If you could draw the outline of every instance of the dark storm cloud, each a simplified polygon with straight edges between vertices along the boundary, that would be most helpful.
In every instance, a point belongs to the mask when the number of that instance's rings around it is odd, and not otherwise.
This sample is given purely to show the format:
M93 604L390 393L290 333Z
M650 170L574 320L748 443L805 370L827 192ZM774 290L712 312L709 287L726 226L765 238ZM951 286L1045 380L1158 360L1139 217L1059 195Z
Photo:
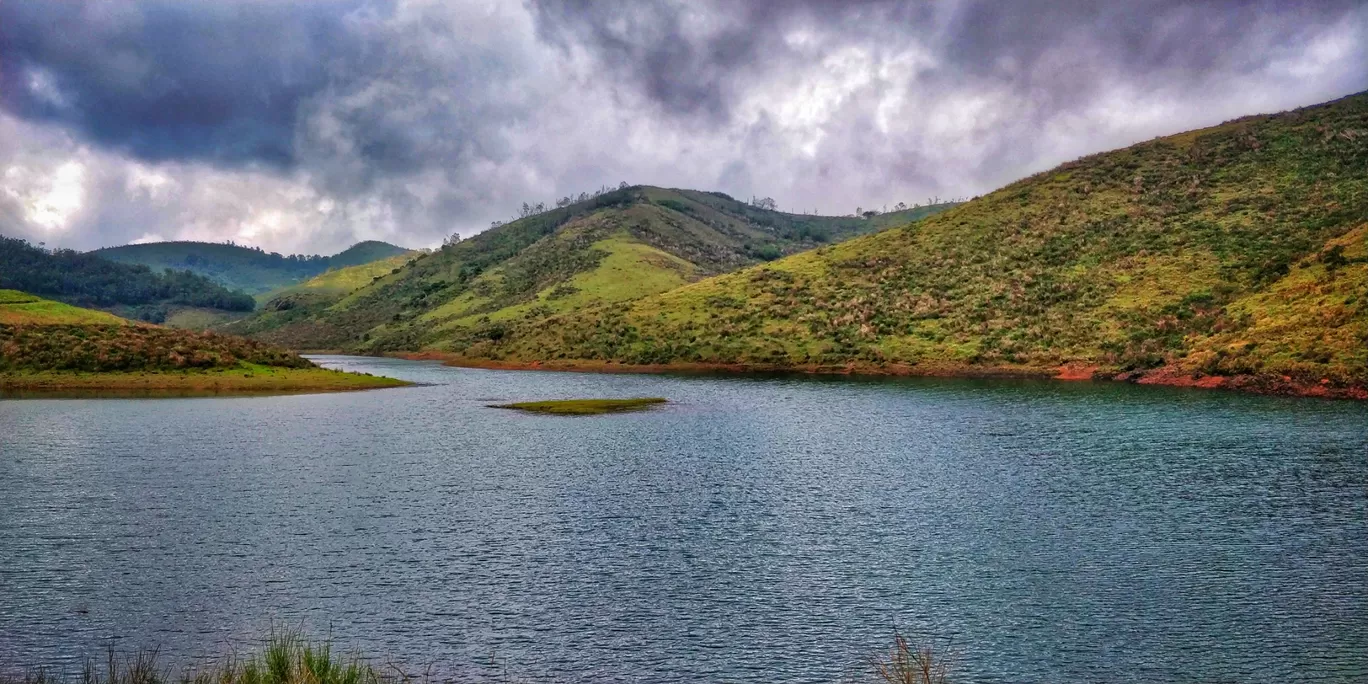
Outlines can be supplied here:
M148 160L199 158L223 163L256 162L285 166L295 161L294 136L302 103L325 88L335 75L353 69L363 46L348 24L349 17L388 10L382 4L360 0L330 0L296 5L274 2L223 3L161 0L150 2L0 2L0 106L23 117L54 122L80 131L98 144L120 148Z
M908 2L904 0L795 0L780 2L676 2L649 0L623 5L585 0L530 0L542 38L566 49L584 47L594 54L611 77L622 79L660 105L663 112L726 119L738 99L756 81L779 79L810 66L814 57L841 46L858 45L876 51L894 51L912 45L929 49L941 59L933 71L919 76L926 88L950 88L978 81L1001 82L1054 106L1065 106L1114 79L1177 85L1223 72L1231 75L1256 71L1284 50L1363 9L1363 0L1329 0L1306 2L1231 0L1204 2L1149 0L1066 2L1041 0ZM806 31L815 39L808 46L786 40L794 31Z
M508 216L512 207L627 181L773 196L785 209L845 213L861 206L979 193L1070 158L1242 115L1305 105L1368 87L1368 1L1327 0L1315 2L1128 0L1124 2L817 0L708 1L482 0L0 0L0 231L80 248L155 238L234 239L284 251L336 249L363 237L429 246L455 230L468 234Z

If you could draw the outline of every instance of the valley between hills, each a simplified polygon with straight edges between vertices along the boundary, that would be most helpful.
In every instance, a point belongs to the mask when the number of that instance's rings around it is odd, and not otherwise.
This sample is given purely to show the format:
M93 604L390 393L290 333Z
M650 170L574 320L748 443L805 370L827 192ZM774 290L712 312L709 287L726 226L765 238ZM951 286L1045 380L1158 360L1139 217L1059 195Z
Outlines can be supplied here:
M456 364L508 368L651 371L697 369L1051 377L1232 388L1259 392L1366 398L1368 383L1368 95L1360 94L1301 110L1245 118L1078 159L963 204L856 218L810 217L760 209L718 194L634 186L503 225L408 261L345 295L283 300L225 329L293 348L439 357Z

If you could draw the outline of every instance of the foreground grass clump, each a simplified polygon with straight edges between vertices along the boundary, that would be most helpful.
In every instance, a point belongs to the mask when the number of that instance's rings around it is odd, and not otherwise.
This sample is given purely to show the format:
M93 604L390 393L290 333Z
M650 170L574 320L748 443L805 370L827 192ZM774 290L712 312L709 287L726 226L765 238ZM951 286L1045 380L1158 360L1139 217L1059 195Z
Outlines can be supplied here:
M175 672L158 664L157 650L147 650L121 655L111 648L103 662L87 661L78 681L83 684L397 684L422 680L427 678L407 673L393 664L377 665L355 653L340 655L334 652L330 643L315 643L294 634L272 634L261 650L243 657L232 655ZM0 684L69 684L67 679L38 669L18 678L0 675Z
M951 660L949 655L928 644L912 644L900 633L895 633L893 645L886 654L871 658L870 663L877 680L889 684L949 684L950 680Z
M595 415L644 410L668 401L663 398L632 398L630 399L585 399L555 400L489 405L493 408L500 408L555 415Z
M273 633L259 650L242 655L236 653L216 659L195 658L195 665L176 671L159 664L159 652L154 649L122 654L110 648L103 661L87 660L79 677L74 680L39 669L13 677L6 670L7 663L0 662L0 684L423 684L454 681L436 676L434 665L429 665L422 670L412 670L391 661L378 661L364 657L357 651L337 653L330 642L314 642L292 632ZM868 659L870 670L859 680L895 684L950 684L950 667L945 652L923 645L912 645L899 633L891 649L885 653ZM517 681L505 671L480 680L507 683Z

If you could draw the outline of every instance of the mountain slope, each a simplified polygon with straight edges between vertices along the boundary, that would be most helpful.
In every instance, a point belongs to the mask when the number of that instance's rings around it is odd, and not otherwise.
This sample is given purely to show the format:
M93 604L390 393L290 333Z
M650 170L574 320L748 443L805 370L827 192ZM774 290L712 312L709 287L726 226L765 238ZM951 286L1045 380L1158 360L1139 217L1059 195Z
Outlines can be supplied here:
M878 372L1055 372L1156 381L1363 394L1368 374L1368 94L1359 94L1330 103L1272 116L1257 116L1080 159L920 222L704 281L636 301L521 322L449 350L470 358L518 361L591 360L643 364L696 363L815 368L841 367Z
M390 259L408 254L410 250L385 242L372 240L357 243L339 253L327 258L327 269L341 269L354 266L363 265L382 260Z
M371 283L379 277L392 272L418 256L421 252L406 252L374 260L366 260L354 265L333 268L309 279L256 296L260 304L268 304L274 300L300 295L321 296L335 301L346 295Z
M390 257L409 251L399 247L378 241L361 242L331 257L315 255L296 255L284 256L259 249L229 244L178 241L126 245L96 250L90 254L121 263L144 265L156 270L181 270L196 273L231 288L243 290L251 294L260 294L304 280L333 268L346 267Z
M605 193L592 199L514 221L429 254L420 255L396 271L322 309L291 305L289 313L265 312L226 329L297 348L384 351L463 345L473 338L495 336L510 321L549 316L598 304L633 300L703 278L883 227L907 222L945 207L926 207L868 218L793 215L752 206L720 194L639 186Z
M48 251L31 245L23 240L0 236L0 288L24 291L78 305L113 310L121 315L159 322L174 308L187 306L228 311L250 311L255 304L249 295L230 290L201 276L182 271L155 272L144 266L116 263L91 254L84 254L69 250Z

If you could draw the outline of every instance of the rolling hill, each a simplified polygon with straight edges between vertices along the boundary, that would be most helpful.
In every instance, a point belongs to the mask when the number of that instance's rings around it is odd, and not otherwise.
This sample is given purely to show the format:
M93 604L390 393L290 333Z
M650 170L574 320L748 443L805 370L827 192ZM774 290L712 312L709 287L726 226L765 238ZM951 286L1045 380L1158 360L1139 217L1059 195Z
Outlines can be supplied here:
M13 290L0 290L0 390L163 390L219 392L250 391L326 391L406 385L397 380L325 370L294 353L253 340L208 332L200 333L133 322L105 312L77 307Z
M459 346L520 320L546 317L602 304L629 301L709 277L889 226L904 224L944 209L946 205L918 208L863 218L798 215L762 208L716 193L639 186L624 188L505 224L429 254L420 254L340 299L299 292L267 302L262 312L224 329L300 349L334 349L380 351Z
M19 239L0 236L0 288L18 290L56 299L70 304L109 310L124 316L160 323L169 312L182 307L194 307L222 312L244 312L253 310L254 302L247 294L232 291L199 275L182 271L156 272L145 266L119 263L69 250L44 250Z
M405 249L379 241L361 242L333 256L297 255L284 256L252 248L230 244L178 241L126 245L96 250L91 254L119 263L143 265L156 270L190 271L230 288L237 289L256 295L287 286L333 269L357 265L406 253Z
M1263 391L1368 396L1368 93L1281 114L1253 116L1084 158L1018 182L918 223L869 235L630 301L582 308L561 315L492 317L471 326L465 336L396 338L388 347L431 346L471 359L485 361L697 365L902 373L1012 373L1238 387Z
M334 268L300 282L261 294L256 297L259 304L268 305L273 301L282 300L276 304L295 298L318 297L335 301L354 291L371 284L379 277L393 272L418 256L422 252L405 252L395 255L364 262L354 265Z
M16 290L0 290L0 325L41 325L74 324L119 325L131 325L132 322L106 312L82 308L63 303L45 299Z

